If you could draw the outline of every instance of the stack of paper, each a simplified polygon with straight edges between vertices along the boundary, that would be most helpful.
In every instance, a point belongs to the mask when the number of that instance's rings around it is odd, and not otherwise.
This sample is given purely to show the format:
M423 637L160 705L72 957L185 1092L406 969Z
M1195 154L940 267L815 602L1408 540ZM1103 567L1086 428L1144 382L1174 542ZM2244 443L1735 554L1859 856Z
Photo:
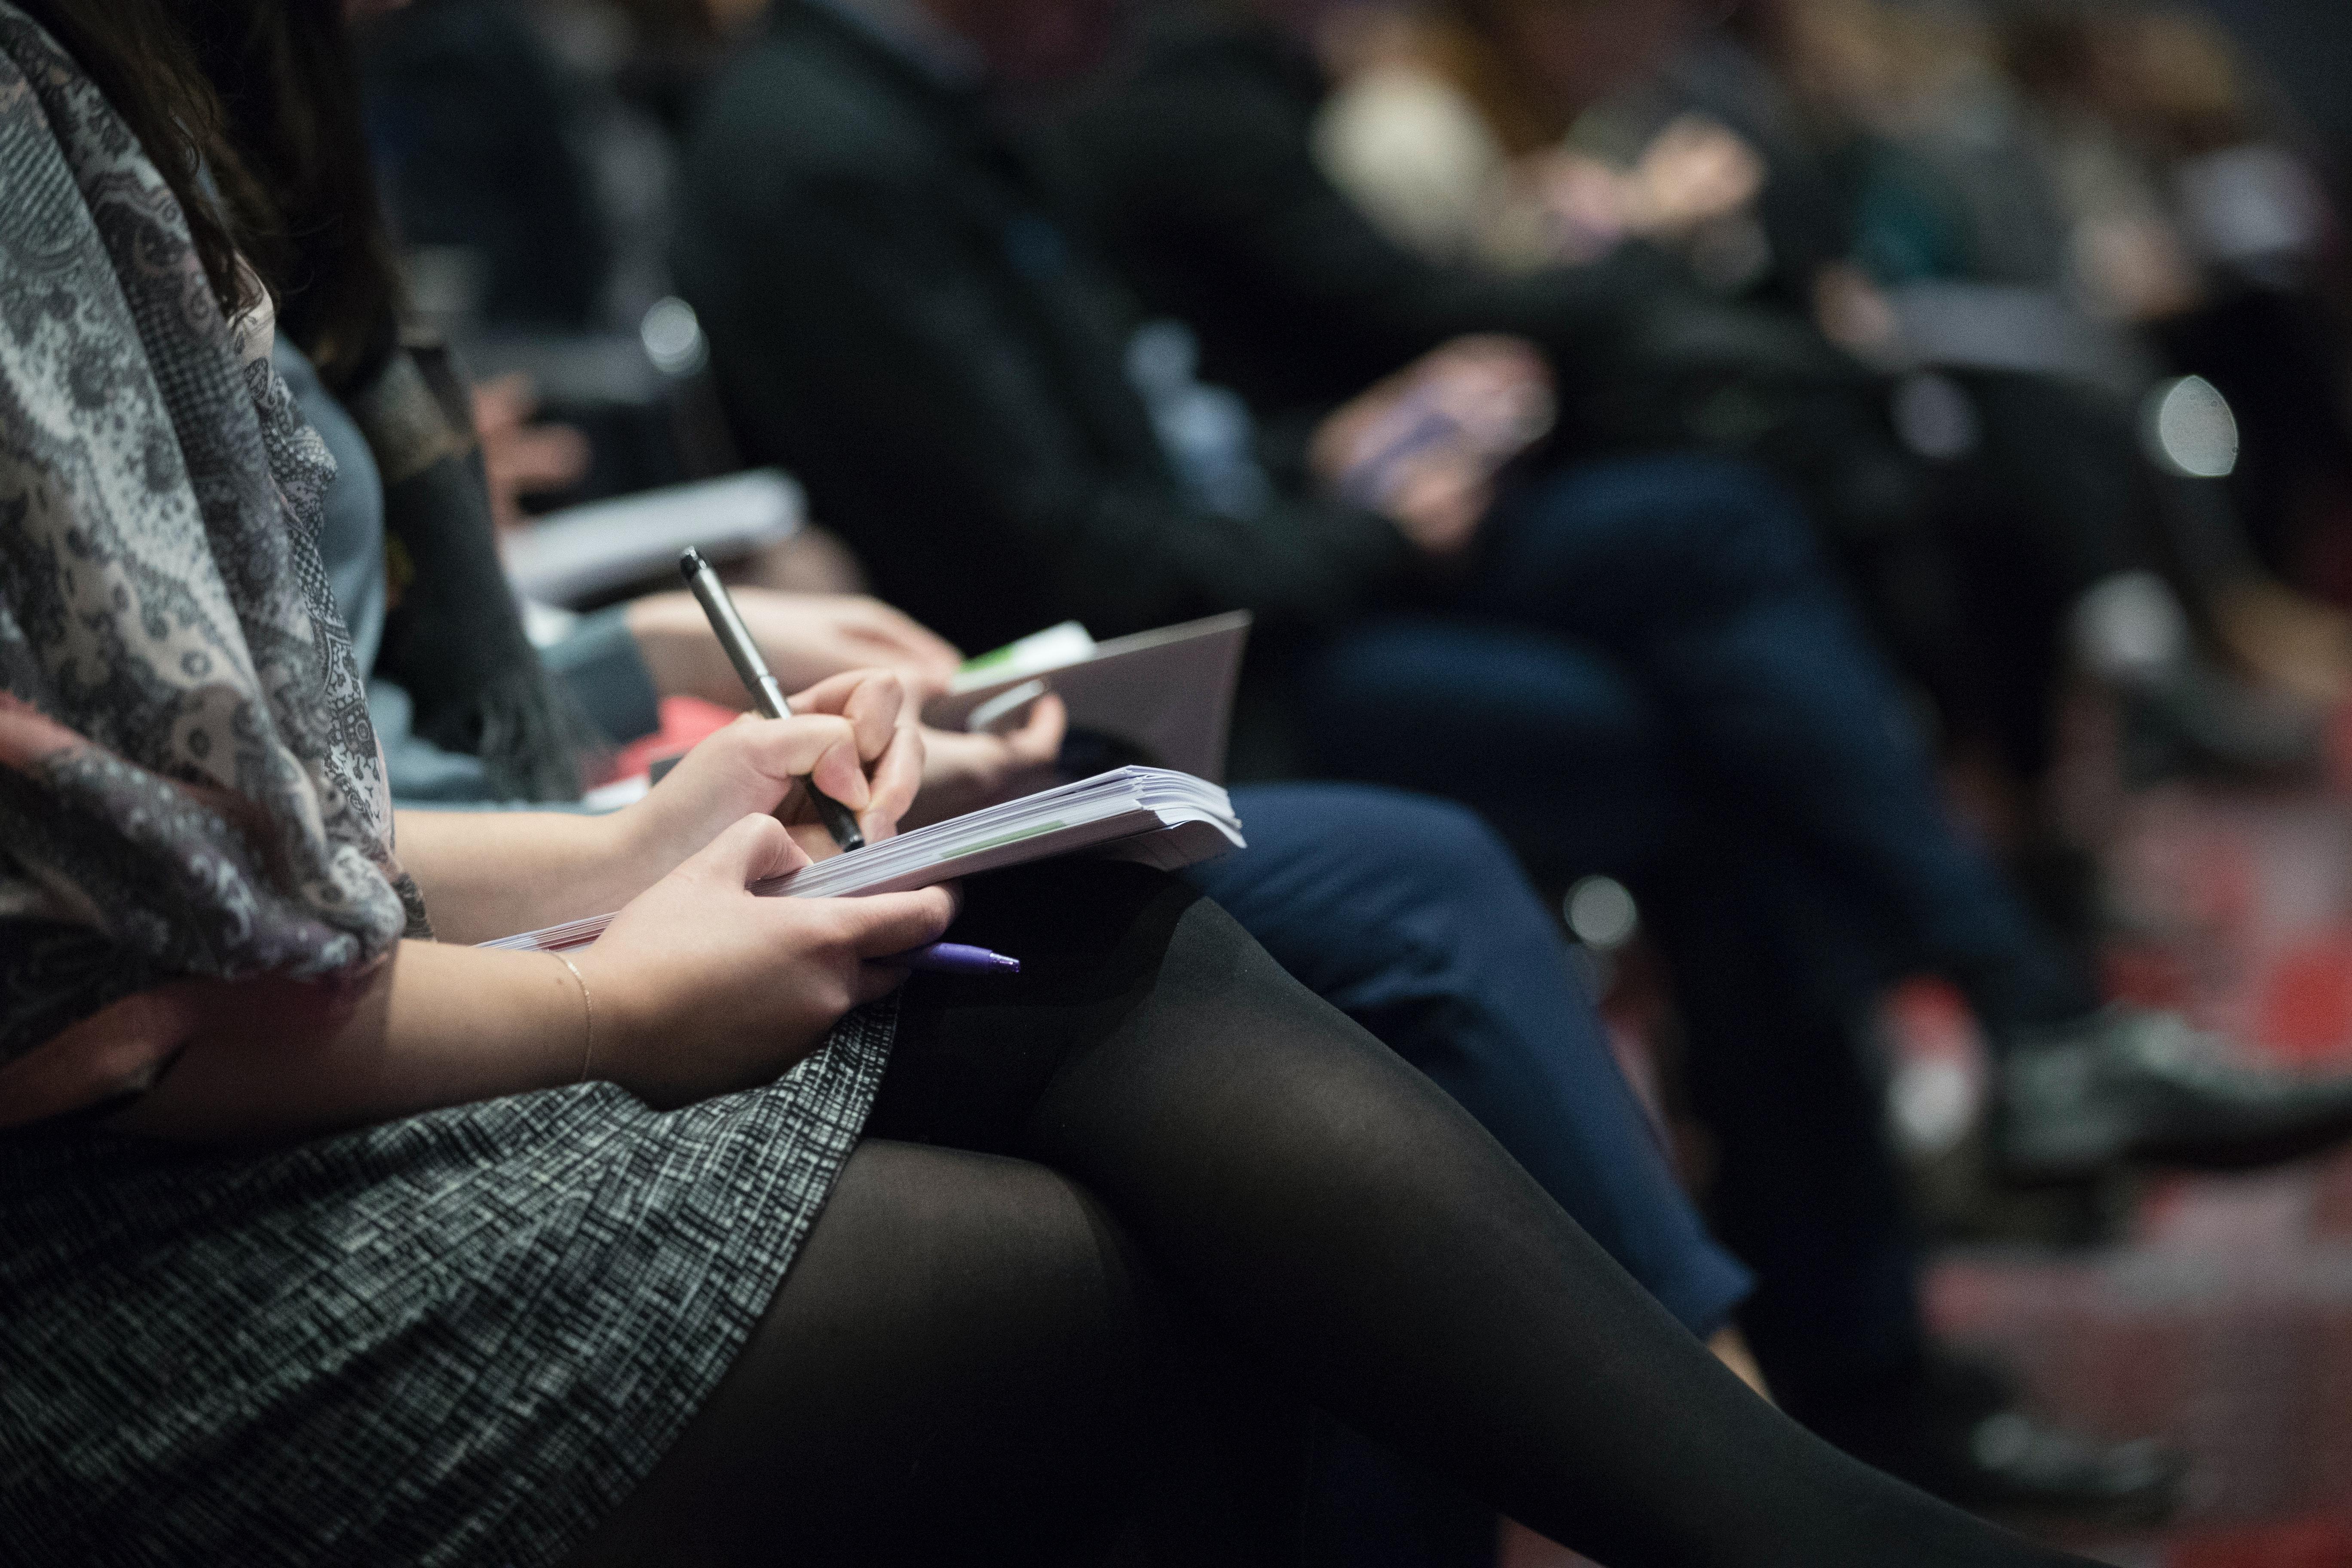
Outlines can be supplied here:
M1158 768L1125 767L939 823L824 861L752 888L762 896L833 897L901 891L1084 850L1172 870L1246 846L1226 791L1192 775ZM610 913L480 944L501 950L558 950L593 942L614 917Z

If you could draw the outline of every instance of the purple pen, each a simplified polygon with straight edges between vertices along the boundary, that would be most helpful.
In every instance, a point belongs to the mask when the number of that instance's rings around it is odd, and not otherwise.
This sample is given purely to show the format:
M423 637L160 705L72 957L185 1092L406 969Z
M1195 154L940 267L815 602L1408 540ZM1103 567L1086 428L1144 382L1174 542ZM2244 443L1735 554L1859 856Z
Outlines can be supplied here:
M1018 973L1022 966L1017 959L978 946L946 942L931 943L882 961L922 972L977 975Z

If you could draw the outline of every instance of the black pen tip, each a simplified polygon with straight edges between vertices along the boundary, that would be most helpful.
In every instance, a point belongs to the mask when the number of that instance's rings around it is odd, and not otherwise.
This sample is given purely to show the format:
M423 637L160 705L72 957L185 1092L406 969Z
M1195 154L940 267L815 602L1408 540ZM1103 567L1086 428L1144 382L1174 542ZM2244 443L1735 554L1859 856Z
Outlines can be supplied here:
M682 577L691 583L699 573L706 568L707 563L697 548L689 546L681 551L677 563Z

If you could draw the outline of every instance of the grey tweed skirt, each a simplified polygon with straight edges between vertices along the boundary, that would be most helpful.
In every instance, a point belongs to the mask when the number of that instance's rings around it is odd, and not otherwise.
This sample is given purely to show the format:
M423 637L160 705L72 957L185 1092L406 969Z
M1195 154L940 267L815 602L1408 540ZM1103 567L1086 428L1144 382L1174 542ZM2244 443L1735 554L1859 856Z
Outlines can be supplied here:
M888 1055L896 1006L889 1001L845 1018L826 1045L775 1085L663 1113L604 1083L458 1107L259 1155L173 1149L83 1128L0 1137L0 1556L11 1564L530 1564L559 1559L647 1473L729 1367L787 1269L861 1131Z

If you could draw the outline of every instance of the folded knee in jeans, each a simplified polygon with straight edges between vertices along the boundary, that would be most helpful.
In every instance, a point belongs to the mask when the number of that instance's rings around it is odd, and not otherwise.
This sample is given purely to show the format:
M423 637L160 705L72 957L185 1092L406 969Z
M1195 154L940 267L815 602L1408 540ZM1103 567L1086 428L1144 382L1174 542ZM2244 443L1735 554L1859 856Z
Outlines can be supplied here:
M1735 459L1680 453L1582 466L1531 485L1507 502L1496 564L1475 598L1506 613L1542 614L1548 601L1570 595L1590 610L1662 618L1749 604L1760 594L1813 589L1828 571L1807 518L1772 476ZM1597 582L1606 584L1607 599L1591 599Z

